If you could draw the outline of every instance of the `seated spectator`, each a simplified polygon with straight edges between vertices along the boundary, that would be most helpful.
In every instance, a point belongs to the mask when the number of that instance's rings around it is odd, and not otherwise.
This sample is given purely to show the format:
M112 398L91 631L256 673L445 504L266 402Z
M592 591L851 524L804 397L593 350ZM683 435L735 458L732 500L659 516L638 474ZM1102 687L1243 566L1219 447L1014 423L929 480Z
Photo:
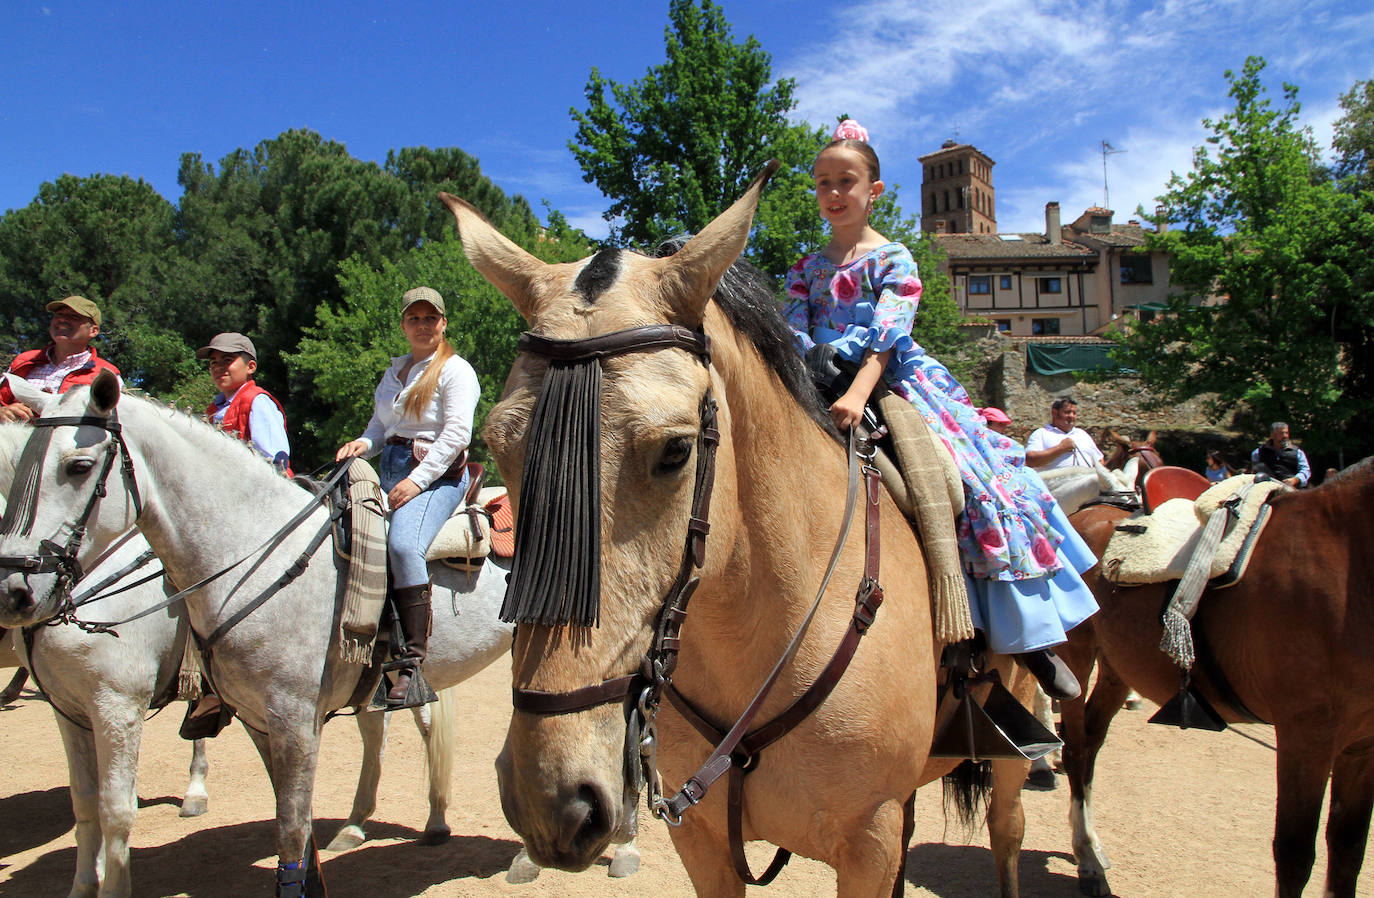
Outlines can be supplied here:
M1289 426L1286 422L1274 422L1271 426L1270 437L1252 452L1251 458L1252 468L1258 479L1270 479L1279 480L1295 488L1305 487L1311 479L1311 469L1304 451L1291 442Z

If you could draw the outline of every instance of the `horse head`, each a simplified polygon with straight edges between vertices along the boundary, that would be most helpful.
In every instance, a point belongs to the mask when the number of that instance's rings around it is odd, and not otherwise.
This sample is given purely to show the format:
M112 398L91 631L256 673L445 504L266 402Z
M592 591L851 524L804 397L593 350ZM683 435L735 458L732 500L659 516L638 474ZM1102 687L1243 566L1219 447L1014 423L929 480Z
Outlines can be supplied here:
M73 585L91 559L134 524L137 501L115 411L120 395L117 377L101 371L91 386L75 389L59 397L42 394L32 398L22 386L15 391L18 397L43 411L32 423L26 442L14 466L13 481L0 531L0 626L22 626L41 622L60 613ZM112 469L122 461L121 476L110 477ZM122 480L127 490L109 489ZM16 379L10 378L12 388L20 385Z
M670 257L654 258L609 248L579 262L546 265L504 237L464 200L440 194L455 216L466 254L478 271L506 295L529 324L502 398L487 418L483 434L509 488L517 519L516 556L503 617L518 623L513 653L515 712L497 765L504 813L539 864L580 870L595 860L611 839L633 836L640 775L640 733L632 723L657 629L665 625L667 595L691 590L689 558L700 564L706 524L695 515L711 494L709 472L702 492L702 461L714 457L715 411L727 402L710 367L711 345L702 332L708 303L717 284L744 249L761 189L776 166L774 162L751 184L744 196ZM712 521L713 536L728 540L736 521ZM715 495L729 502L732 477L721 477ZM720 470L732 469L728 449L713 460Z

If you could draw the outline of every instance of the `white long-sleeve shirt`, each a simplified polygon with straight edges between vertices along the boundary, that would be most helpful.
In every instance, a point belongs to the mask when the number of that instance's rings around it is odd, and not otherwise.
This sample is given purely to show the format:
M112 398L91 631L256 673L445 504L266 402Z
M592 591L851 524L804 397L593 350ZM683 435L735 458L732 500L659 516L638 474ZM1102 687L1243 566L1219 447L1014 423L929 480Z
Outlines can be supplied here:
M404 416L404 404L411 388L421 377L433 359L432 355L413 364L404 383L400 380L400 372L412 359L408 354L394 359L377 386L374 397L374 414L360 439L368 444L367 457L376 455L387 438L394 436L431 443L426 456L408 476L421 490L426 489L444 473L470 443L473 418L480 393L480 385L474 370L468 362L455 354L444 362L437 389L418 420Z

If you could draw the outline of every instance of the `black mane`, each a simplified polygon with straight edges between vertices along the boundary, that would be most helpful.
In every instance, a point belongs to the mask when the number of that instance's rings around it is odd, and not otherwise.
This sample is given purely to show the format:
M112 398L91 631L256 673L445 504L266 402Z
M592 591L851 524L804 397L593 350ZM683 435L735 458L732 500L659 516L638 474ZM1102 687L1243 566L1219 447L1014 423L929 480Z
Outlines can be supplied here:
M728 269L718 285L713 297L732 325L751 342L791 395L817 424L837 438L838 434L827 410L807 370L793 332L782 315L775 293L776 286L772 279L741 257ZM652 253L659 258L673 255L686 244L690 235L666 239Z

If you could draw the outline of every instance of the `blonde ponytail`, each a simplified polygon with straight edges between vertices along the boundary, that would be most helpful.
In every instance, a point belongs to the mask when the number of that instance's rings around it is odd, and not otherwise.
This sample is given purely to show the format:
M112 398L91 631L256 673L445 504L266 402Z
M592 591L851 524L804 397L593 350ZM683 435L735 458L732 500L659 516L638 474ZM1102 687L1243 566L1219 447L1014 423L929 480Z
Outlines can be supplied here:
M437 390L443 367L447 359L455 355L456 351L445 338L440 341L426 370L411 388L403 404L404 417L416 421L420 420L427 406Z

